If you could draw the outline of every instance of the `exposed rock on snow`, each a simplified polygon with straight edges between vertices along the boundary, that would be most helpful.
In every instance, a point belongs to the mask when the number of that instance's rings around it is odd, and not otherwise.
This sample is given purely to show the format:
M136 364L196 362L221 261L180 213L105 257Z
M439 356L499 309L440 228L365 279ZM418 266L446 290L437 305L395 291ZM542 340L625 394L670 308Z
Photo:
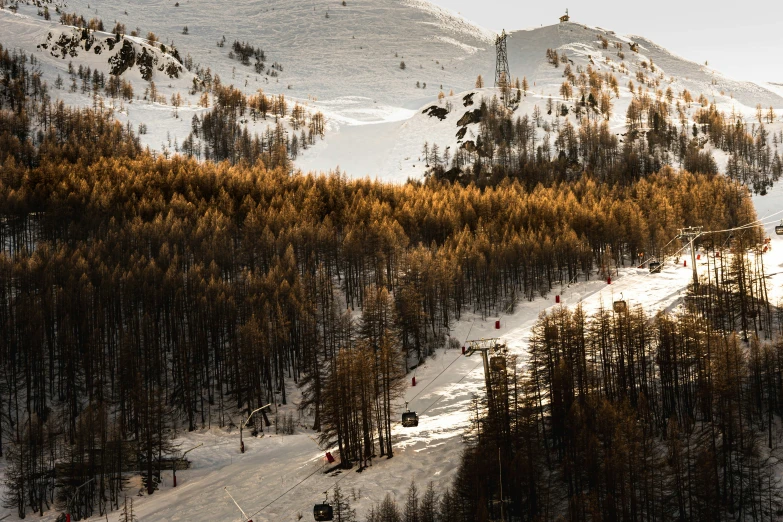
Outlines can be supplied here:
M81 53L103 54L109 66L109 73L116 76L122 75L127 71L136 67L142 78L147 81L153 81L156 71L163 73L169 79L176 79L183 73L184 69L174 48L167 49L162 43L159 48L138 39L100 32L93 32L86 28L63 26L64 27L49 31L45 41L37 46L39 50L47 50L52 57L66 59L78 59Z

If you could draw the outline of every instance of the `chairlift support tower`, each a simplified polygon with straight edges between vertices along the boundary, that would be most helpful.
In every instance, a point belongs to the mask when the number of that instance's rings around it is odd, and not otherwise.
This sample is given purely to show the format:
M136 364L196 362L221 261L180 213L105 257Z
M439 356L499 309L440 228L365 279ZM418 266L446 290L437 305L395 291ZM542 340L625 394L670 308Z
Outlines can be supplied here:
M699 285L696 264L696 255L693 243L696 239L702 235L703 227L688 227L679 230L678 238L689 242L691 257L691 263L693 274L694 291Z
M247 425L255 413L256 413L270 407L272 405L271 403L256 409L250 413L245 421L240 423L240 452L243 453L245 452L245 448L243 440L243 430ZM266 417L264 413L264 419L268 428L270 422L266 421Z
M509 69L507 53L507 47L506 43L509 35L503 30L501 34L496 37L496 64L495 87L501 89L503 100L506 105L508 105L508 87L511 80Z
M490 408L490 415L494 414L494 399L493 388L491 378L489 359L488 353L498 354L504 351L505 345L499 343L499 338L489 338L491 339L470 340L466 341L469 347L466 351L466 356L470 356L477 352L481 353L484 369L485 380L487 392L488 404Z

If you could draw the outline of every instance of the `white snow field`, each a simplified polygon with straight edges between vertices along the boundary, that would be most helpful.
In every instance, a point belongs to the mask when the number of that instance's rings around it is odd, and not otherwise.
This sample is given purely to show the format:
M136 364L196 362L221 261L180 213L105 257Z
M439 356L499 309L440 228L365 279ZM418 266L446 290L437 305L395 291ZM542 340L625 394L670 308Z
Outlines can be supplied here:
M152 32L165 44L175 43L183 61L189 59L246 93L281 94L327 116L327 133L325 139L299 156L295 164L304 171L329 171L339 166L348 176L377 178L399 182L423 176L425 169L420 158L425 139L453 152L458 145L456 121L466 112L460 98L473 89L477 75L482 74L487 88L476 99L494 96L495 35L452 13L420 0L353 0L343 3L330 0L282 0L217 2L204 0L112 2L104 0L61 0L63 12L101 18L109 32L117 21L142 35ZM510 32L508 47L511 78L527 78L530 89L516 114L530 114L536 104L543 112L548 98L559 101L564 67L555 68L546 62L545 51L550 48L566 54L574 67L590 65L599 72L613 71L619 82L620 98L614 98L610 125L617 134L624 132L626 111L631 98L626 85L640 72L661 78L661 90L671 87L675 95L687 88L696 100L701 93L728 114L733 110L752 123L757 104L783 111L783 87L732 80L707 67L677 56L647 40L572 22ZM204 111L187 91L191 80L154 79L164 97L179 91L184 101L175 118L173 106L139 100L116 105L120 120L147 124L148 133L140 138L154 150L171 152L189 134L191 117ZM44 79L52 86L58 74L67 79L67 61L77 66L84 57L57 59L38 48L51 30L60 28L53 7L51 23L40 18L34 5L20 4L17 16L0 9L0 44L37 56ZM228 56L235 39L265 50L267 68L262 74ZM444 122L421 114L422 110L436 103L438 92L457 94L439 103L451 102L454 110ZM67 86L51 93L70 104L93 105L92 96L68 92ZM146 81L129 75L137 96L144 93ZM276 77L266 73L275 61L282 66ZM249 124L252 132L262 132L267 123ZM624 58L619 57L615 42L623 45ZM638 54L629 49L630 42L638 43ZM768 126L768 130L780 130L780 122ZM94 55L84 65L97 66ZM608 49L602 47L600 37L609 41ZM510 26L525 22L510 20ZM225 46L216 45L225 38Z

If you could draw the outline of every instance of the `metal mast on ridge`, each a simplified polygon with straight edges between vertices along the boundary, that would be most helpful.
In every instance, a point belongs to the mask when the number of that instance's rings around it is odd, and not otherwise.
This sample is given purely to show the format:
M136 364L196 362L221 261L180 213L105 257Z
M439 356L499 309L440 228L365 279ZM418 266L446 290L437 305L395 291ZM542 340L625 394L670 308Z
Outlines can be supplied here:
M496 37L496 63L495 86L496 88L500 88L503 95L504 102L508 105L507 97L509 92L510 76L508 61L506 41L507 43L508 34L503 30L501 34Z

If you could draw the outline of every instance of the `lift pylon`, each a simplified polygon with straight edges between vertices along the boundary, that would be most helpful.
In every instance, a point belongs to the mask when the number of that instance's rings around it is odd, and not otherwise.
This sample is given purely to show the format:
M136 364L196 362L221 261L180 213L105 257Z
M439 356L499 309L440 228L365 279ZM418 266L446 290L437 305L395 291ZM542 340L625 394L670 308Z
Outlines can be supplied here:
M509 104L509 91L511 80L509 69L507 53L507 47L506 43L509 36L504 29L501 34L496 37L496 62L495 87L501 89L503 102L507 107Z
M465 355L469 357L475 353L480 352L482 357L490 415L494 414L495 399L492 385L490 359L489 354L497 356L503 357L507 349L506 345L501 343L499 338L489 338L491 339L467 340L468 348Z
M702 235L703 227L688 227L679 230L678 238L689 242L691 254L691 263L693 274L694 289L698 288L698 278L696 264L696 256L693 243L696 239Z

